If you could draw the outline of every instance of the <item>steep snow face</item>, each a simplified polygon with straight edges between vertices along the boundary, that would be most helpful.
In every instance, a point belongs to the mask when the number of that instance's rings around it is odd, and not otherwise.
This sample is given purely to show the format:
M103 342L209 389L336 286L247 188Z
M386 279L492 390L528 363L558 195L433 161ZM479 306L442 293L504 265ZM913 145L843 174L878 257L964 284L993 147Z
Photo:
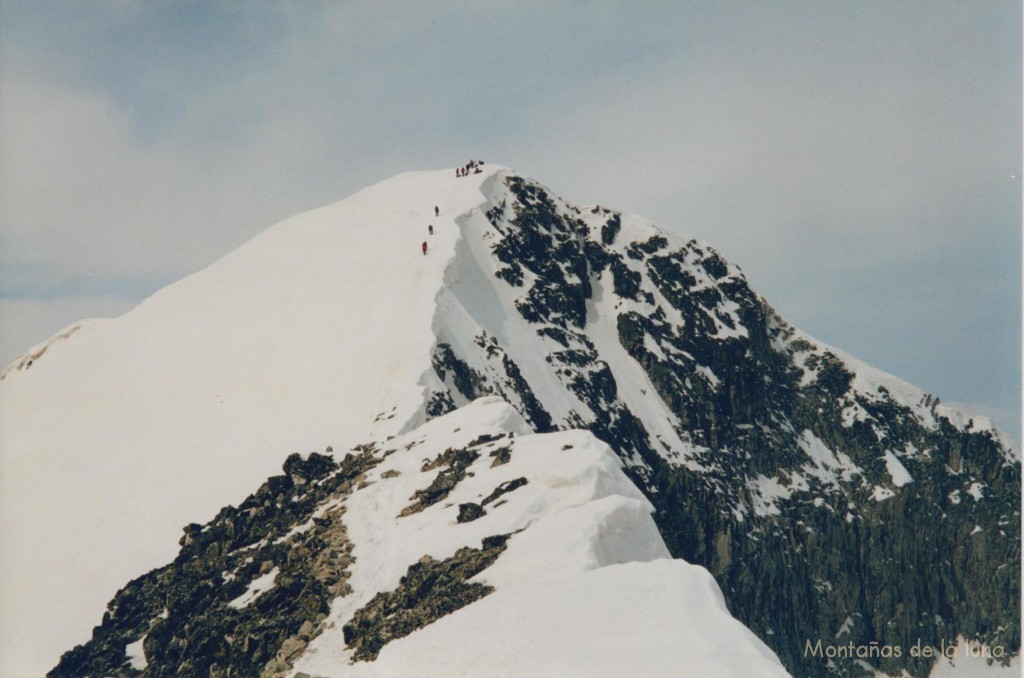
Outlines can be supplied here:
M457 180L447 171L402 174L335 204L284 221L204 270L164 289L121 318L66 332L13 363L0 380L0 572L0 647L0 675L35 675L49 668L61 651L87 638L97 611L126 580L172 557L183 525L206 520L226 503L243 497L276 469L287 452L350 446L356 439L398 432L422 406L421 374L428 369L435 340L431 327L437 297L460 230L454 220L485 201L479 187L494 170Z
M91 643L64 655L57 675L103 675L127 666L144 666L160 674L372 676L681 675L788 675L771 651L728 613L718 586L706 570L671 558L650 515L653 507L625 475L614 452L585 430L534 435L523 418L507 403L495 397L481 399L402 435L360 444L338 464L321 455L288 459L284 476L273 477L236 509L229 506L207 525L191 527L176 562L133 581L115 597Z

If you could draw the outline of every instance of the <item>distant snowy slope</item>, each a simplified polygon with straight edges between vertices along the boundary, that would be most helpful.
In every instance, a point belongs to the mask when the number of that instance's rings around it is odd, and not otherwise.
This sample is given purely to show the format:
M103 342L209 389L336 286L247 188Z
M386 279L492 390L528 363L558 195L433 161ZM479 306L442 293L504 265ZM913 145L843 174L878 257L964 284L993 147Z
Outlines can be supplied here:
M0 382L0 573L0 675L40 674L62 650L85 639L101 606L124 581L172 557L184 524L207 519L226 503L241 498L278 467L286 453L351 445L354 436L397 432L421 405L420 377L430 366L434 304L459 231L452 219L484 201L478 187L486 174L454 181L450 172L403 173L336 204L283 221L201 272L165 288L119 319L93 325L53 345L30 364L16 360ZM424 240L431 246L425 257L419 249Z

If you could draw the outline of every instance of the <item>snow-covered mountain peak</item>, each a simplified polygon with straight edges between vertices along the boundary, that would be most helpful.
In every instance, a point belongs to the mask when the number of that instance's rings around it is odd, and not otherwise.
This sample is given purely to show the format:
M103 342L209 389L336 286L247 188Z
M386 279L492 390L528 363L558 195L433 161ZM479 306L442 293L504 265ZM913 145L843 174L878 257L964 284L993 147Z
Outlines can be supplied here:
M791 327L748 284L741 271L705 243L665 232L639 216L568 203L538 182L490 163L477 168L401 174L336 203L278 223L206 269L165 288L122 317L65 334L15 362L0 379L1 607L18 613L0 618L0 643L19 652L0 658L0 673L39 673L86 636L100 609L124 582L164 563L199 557L193 548L223 506L239 502L278 470L287 454L334 447L335 483L347 484L344 498L306 497L343 504L354 557L351 592L332 583L321 601L335 626L362 628L358 611L408 578L436 566L479 569L471 581L497 591L381 652L378 668L443 641L440 629L464 631L528 612L506 596L523 580L538 597L542 580L582 594L591 586L687 588L678 557L709 569L733 611L797 673L818 673L826 664L801 653L802 639L846 634L863 643L967 638L1019 648L1019 618L989 614L1019 580L1019 535L1005 526L1019 522L1019 456L988 422L956 414L919 390ZM106 620L94 642L71 654L105 672L131 656L121 646L149 634L152 661L173 636L142 628L193 628L171 609L171 622ZM235 580L205 580L211 603L241 610L269 590L290 560L273 550L263 565L230 563ZM306 628L303 658L317 672L360 651L357 632L311 637ZM490 428L484 436L515 435L519 459L492 466L465 453L467 431ZM290 627L241 659L231 651L217 662L276 660L299 646ZM452 480L441 470L461 466L464 473L443 503L408 508ZM877 668L923 676L931 663L875 659ZM945 572L906 589L900 572ZM191 659L161 655L159 667L189 668ZM647 610L668 625L689 623L664 616L654 595ZM501 485L506 493L486 508L482 500ZM310 457L286 463L328 469ZM571 481L553 482L571 461ZM537 609L536 629L554 620ZM361 541L384 549L358 555ZM506 544L479 540L512 533ZM285 529L274 512L269 529ZM430 556L418 570L408 559Z

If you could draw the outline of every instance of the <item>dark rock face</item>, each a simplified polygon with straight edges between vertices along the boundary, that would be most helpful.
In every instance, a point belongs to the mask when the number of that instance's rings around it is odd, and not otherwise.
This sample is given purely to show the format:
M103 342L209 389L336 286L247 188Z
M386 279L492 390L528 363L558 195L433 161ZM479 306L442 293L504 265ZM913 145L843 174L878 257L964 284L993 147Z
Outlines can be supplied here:
M410 567L395 590L377 594L367 605L355 612L350 622L343 627L344 639L347 646L354 649L353 658L357 661L373 661L387 642L404 637L465 606L493 592L493 587L466 581L491 565L505 549L509 534L484 538L481 549L461 548L452 557L438 561L427 555Z
M129 583L113 598L89 642L66 652L49 676L149 675L272 676L289 672L292 660L321 630L331 600L350 591L347 581L353 559L343 520L344 506L315 513L328 497L346 495L380 459L367 446L337 462L330 457L314 453L305 458L293 453L284 464L285 475L273 477L237 507L228 506L206 525L187 525L176 560ZM142 671L133 667L126 655L126 646L142 639L147 664ZM262 593L250 588L257 579L263 581ZM291 531L304 524L307 529Z
M496 275L517 286L522 285L523 268L536 275L536 281L516 304L520 312L529 322L538 322L556 317L560 325L583 326L586 316L586 300L591 296L587 265L576 240L575 224L560 217L549 195L538 186L513 175L508 181L508 187L515 200L515 215L494 250L495 257L507 266L499 270ZM496 220L495 227L502 230L501 222Z
M459 512L457 516L457 523L464 523L471 522L486 515L486 512L480 504L470 502L459 504Z
M471 522L486 515L485 506L499 500L502 496L515 490L529 483L525 477L520 477L515 479L501 483L479 504L471 502L460 504L457 519L458 523ZM494 451L490 455L503 451L507 452L509 448L505 447ZM501 457L497 457L491 467L495 466ZM497 502L496 507L503 502Z
M411 498L414 502L402 510L398 517L403 517L417 513L430 506L446 498L451 491L465 476L467 467L479 457L479 453L469 448L464 449L449 449L432 461L423 465L422 471L426 472L435 468L443 467L429 486L421 490L417 490Z
M498 466L503 465L511 461L511 448L507 446L503 446L489 452L489 456L494 458L491 465L492 468Z
M498 284L511 294L526 326L546 343L544 362L565 393L543 392L511 376L505 364L526 359L482 330L475 355L458 355L447 345L439 346L434 368L440 379L466 399L492 393L506 397L537 429L586 427L613 448L657 509L656 521L672 554L707 567L717 578L733 614L758 634L796 675L861 675L858 657L827 659L804 654L806 642L863 644L900 645L902 657L871 656L862 659L887 672L926 676L934 660L909 655L914 643L938 646L962 635L1013 655L1020 649L1020 464L989 431L955 427L932 396L894 392L893 384L801 335L750 289L740 271L699 241L673 242L653 229L605 208L579 211L525 178L510 176L488 213ZM621 393L622 357L616 370L591 338L599 302L606 316L611 308L618 346L646 382L642 403ZM674 441L652 428L651 409L664 408ZM568 395L581 405L566 415L552 415Z
M525 477L520 477L509 481L502 483L491 492L480 504L484 507L497 500L502 496L515 490L529 483Z

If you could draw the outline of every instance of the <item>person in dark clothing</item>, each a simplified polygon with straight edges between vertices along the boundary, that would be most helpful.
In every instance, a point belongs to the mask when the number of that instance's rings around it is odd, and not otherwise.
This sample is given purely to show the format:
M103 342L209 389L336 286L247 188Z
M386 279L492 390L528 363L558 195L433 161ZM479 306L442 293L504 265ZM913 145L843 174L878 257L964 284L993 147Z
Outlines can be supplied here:
M428 233L429 235L433 235L433 231L434 231L432 224L430 225L428 225Z
M425 255L427 253L428 247L427 243L425 240L422 244L422 253Z
M435 217L439 216L439 209L436 205L435 208Z

